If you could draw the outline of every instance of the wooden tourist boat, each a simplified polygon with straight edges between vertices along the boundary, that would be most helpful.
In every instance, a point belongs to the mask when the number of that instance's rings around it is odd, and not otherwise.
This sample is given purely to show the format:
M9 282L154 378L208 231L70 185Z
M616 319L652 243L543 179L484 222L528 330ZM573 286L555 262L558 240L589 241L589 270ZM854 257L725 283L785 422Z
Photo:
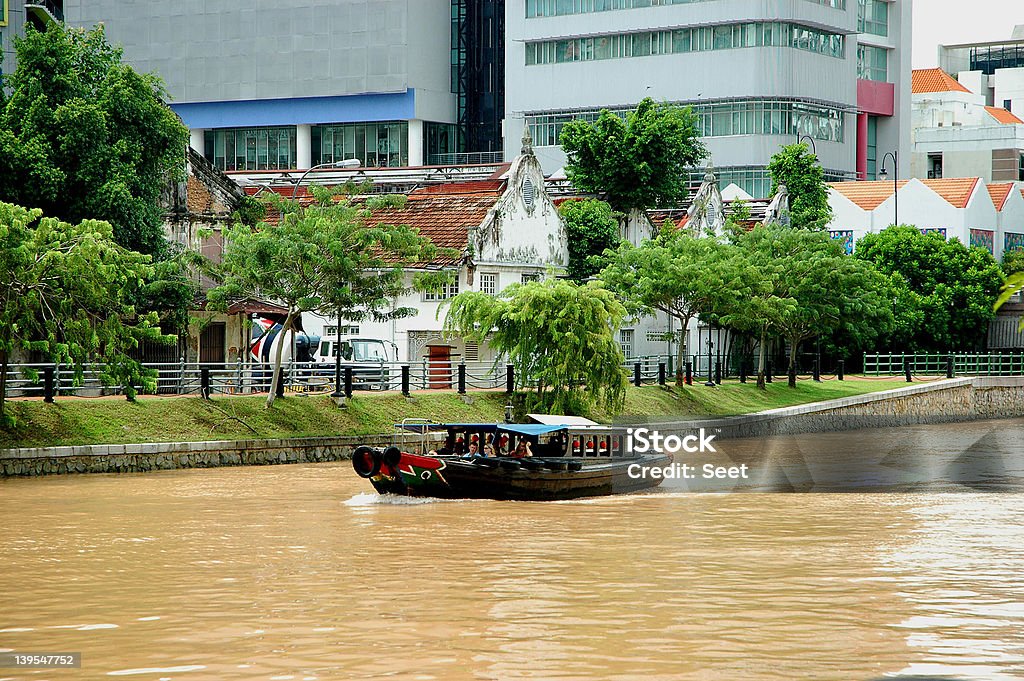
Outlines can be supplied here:
M560 500L634 492L655 487L662 482L658 477L637 475L643 468L668 466L672 461L671 455L660 453L640 455L627 451L625 429L596 425L556 424L490 424L472 423L442 424L408 420L397 426L399 434L391 446L381 449L363 445L353 451L353 466L357 474L368 479L378 493L423 497L516 500ZM493 456L472 455L469 450L474 441L481 450L488 446L497 453ZM520 442L527 442L532 455L521 456Z

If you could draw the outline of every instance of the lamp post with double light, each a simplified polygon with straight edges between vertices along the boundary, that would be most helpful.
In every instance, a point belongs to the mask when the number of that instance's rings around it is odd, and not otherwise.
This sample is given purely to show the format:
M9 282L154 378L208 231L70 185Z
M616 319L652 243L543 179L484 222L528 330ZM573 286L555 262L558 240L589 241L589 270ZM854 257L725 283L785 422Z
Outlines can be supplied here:
M898 217L898 154L896 150L884 154L882 161L882 167L878 175L883 181L887 179L888 171L885 165L886 159L891 157L893 162L894 205L894 226L899 224Z
M330 396L337 399L344 395L341 385L340 323L342 311L339 307L337 311L335 329L335 339L333 343L333 349L335 364L335 387ZM294 185L292 193L292 200L296 198L298 189L307 175L312 171L325 168L358 168L361 164L360 159L347 159L343 160L315 165L305 171Z

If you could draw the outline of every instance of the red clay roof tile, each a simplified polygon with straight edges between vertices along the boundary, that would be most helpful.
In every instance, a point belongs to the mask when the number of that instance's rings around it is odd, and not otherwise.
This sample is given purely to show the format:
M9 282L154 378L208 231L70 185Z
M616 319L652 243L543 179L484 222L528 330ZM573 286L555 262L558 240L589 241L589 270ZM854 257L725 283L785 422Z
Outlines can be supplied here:
M929 69L913 69L912 74L912 94L939 92L957 91L971 93L968 89L947 73L940 68L933 68Z

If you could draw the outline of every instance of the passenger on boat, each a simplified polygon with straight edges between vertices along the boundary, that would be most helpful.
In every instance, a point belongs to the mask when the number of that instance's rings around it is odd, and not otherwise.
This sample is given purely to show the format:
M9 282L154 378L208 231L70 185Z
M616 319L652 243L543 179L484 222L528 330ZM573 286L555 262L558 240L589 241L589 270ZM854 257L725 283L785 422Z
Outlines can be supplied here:
M469 447L467 453L462 458L470 458L484 456L478 451L478 446L476 442L470 442Z
M483 449L483 455L486 457L495 457L496 455L493 445L489 444L486 444Z
M520 440L515 450L509 455L515 458L533 457L533 454L530 447L530 442L524 438Z

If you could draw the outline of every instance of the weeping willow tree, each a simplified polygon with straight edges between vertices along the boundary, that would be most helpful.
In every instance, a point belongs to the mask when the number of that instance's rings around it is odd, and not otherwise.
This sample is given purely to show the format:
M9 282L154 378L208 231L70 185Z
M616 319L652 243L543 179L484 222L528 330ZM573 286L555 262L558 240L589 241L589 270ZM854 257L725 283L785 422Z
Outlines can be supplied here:
M517 389L535 386L534 403L555 412L576 413L596 407L611 412L619 410L623 404L628 381L622 352L614 337L626 311L612 293L594 282L582 286L566 280L549 280L509 286L497 296L476 292L463 292L451 300L445 324L446 333L481 342L486 341L505 356L515 369Z

